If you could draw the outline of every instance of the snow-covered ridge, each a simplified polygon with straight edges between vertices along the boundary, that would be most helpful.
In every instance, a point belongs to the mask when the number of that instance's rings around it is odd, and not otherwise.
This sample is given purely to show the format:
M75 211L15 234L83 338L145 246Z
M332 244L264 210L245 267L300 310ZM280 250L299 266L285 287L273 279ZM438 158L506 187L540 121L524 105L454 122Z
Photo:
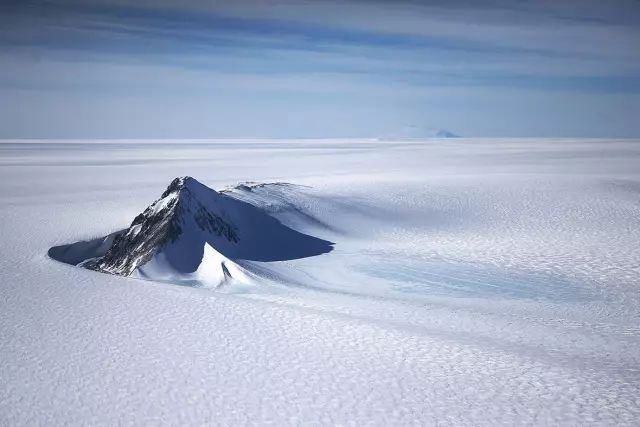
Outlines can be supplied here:
M48 253L55 259L105 273L127 276L134 276L154 280L173 281L208 286L217 286L224 282L241 277L245 281L252 275L234 261L280 261L318 255L332 250L332 243L296 231L286 226L259 207L233 197L233 191L217 192L190 177L186 176L174 179L160 197L135 218L128 228L91 242L81 242L52 248ZM270 185L255 183L239 185L236 189L240 191L251 191L252 187Z

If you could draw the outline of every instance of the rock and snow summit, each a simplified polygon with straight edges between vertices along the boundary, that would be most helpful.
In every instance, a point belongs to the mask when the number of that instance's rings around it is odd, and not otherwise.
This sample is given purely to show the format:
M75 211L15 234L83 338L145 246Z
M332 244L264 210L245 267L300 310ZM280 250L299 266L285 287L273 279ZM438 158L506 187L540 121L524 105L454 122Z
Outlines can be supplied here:
M183 282L216 286L232 278L246 282L250 274L236 261L282 261L322 254L332 250L332 243L297 231L284 225L257 206L233 197L232 193L217 192L189 176L174 179L160 197L135 218L128 228L92 242L80 242L50 249L50 255L56 259L106 273L157 280Z

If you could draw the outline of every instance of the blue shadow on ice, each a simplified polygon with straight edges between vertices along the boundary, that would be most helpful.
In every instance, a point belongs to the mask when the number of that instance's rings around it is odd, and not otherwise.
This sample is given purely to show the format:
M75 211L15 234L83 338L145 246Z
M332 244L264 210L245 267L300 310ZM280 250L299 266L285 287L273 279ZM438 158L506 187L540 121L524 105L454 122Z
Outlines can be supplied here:
M453 297L460 298L486 298L497 297L507 299L545 300L555 302L573 302L590 300L592 296L583 289L565 278L556 275L519 271L507 271L483 265L470 263L403 259L397 261L382 259L355 268L370 276L384 279L392 283L392 291L400 295Z

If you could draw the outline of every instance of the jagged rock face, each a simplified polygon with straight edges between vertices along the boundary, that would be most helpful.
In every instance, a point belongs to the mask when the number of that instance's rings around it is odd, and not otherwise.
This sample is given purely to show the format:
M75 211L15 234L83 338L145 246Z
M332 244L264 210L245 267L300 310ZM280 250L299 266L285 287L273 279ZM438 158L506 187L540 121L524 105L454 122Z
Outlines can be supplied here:
M128 228L92 242L80 242L55 249L52 253L66 259L72 259L75 265L106 273L156 280L218 285L230 278L248 277L245 268L247 262L271 262L297 259L327 253L333 249L333 243L297 231L283 224L268 213L271 201L268 197L263 204L255 197L247 197L246 201L240 200L239 193L253 194L268 189L263 184L253 183L235 190L218 192L189 177L174 179L161 197L136 217ZM82 253L89 255L77 263Z
M137 268L143 265L166 246L178 240L187 229L191 230L194 221L197 227L195 231L207 235L213 235L226 240L231 243L237 243L239 239L238 231L232 223L213 212L211 208L219 194L190 177L181 177L173 180L161 197L135 218L129 228L115 239L112 245L103 257L86 262L84 266L93 270L122 275L129 275Z

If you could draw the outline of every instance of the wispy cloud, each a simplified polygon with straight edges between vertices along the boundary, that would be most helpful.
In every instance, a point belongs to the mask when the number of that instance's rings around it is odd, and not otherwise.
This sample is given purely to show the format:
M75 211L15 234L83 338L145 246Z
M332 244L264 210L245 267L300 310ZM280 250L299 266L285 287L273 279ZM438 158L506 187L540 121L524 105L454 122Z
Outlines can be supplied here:
M546 99L545 108L553 108L570 129L580 120L578 100L588 96L610 109L612 96L625 96L625 107L638 108L640 95L639 2L606 3L585 1L572 7L556 2L525 3L499 0L488 2L276 1L197 1L193 2L94 0L3 3L0 18L0 87L17 97L21 91L39 92L42 98L53 91L73 93L80 98L100 100L96 93L124 94L146 100L157 90L171 95L188 109L200 106L202 93L212 97L211 104L259 98L266 107L271 101L285 116L287 105L276 98L289 100L291 108L307 108L320 113L317 106L349 104L367 111L372 100L386 104L380 113L397 120L388 126L401 126L402 117L434 115L435 102L442 102L442 90L461 103L473 93L487 93L486 105L495 104L497 95L518 93L524 103L536 93ZM433 125L449 126L462 133L486 133L468 124L477 122L472 112L460 107ZM640 134L636 123L619 124L585 125L585 134ZM524 134L557 132L557 126L533 127L529 117L515 118ZM376 127L359 124L349 132L367 134ZM320 134L312 124L308 128L310 136ZM276 128L262 133L279 134ZM557 109L561 98L564 111Z

